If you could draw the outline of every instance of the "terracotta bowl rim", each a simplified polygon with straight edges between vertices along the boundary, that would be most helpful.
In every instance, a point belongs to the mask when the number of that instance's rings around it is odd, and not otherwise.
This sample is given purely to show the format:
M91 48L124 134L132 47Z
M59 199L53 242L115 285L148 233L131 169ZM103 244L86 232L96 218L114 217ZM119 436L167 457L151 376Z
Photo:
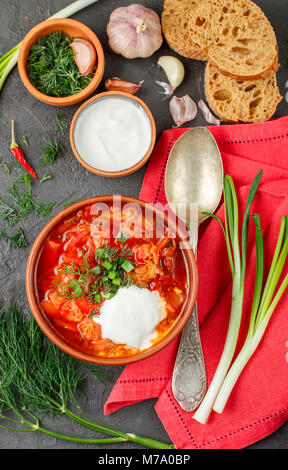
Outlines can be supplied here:
M75 349L60 338L39 307L36 292L36 278L37 264L42 247L46 239L58 223L70 214L84 206L99 202L112 202L115 197L121 197L121 201L125 203L136 203L140 204L142 208L147 204L149 209L163 216L163 211L149 203L133 197L121 195L111 195L96 196L84 199L76 203L61 211L50 220L38 235L31 249L27 263L25 280L27 297L32 314L44 334L57 346L63 351L79 360L95 364L104 365L124 365L140 361L152 356L160 351L169 344L180 334L187 322L193 310L197 295L198 289L198 275L197 264L192 250L188 242L183 254L185 261L189 280L188 297L183 311L179 318L166 336L154 346L136 355L122 358L108 358L93 356ZM180 227L176 227L173 220L169 217L167 213L164 213L165 226L169 223L181 241L188 241Z
M88 98L98 87L103 77L105 65L105 60L103 48L97 35L86 25L76 20L68 18L59 19L59 18L46 20L36 25L28 32L21 43L19 50L18 63L18 69L22 81L27 90L38 100L50 105L57 106L68 106L76 104ZM34 44L44 31L44 34L49 34L50 27L54 28L54 26L64 27L68 30L69 26L79 30L79 37L81 34L86 34L96 51L97 59L97 65L91 82L82 90L76 94L65 97L56 97L43 94L38 89L33 86L28 77L26 67L27 57L30 51L32 44Z
M134 95L120 91L106 91L98 94L85 101L77 110L72 119L70 127L70 142L74 155L84 168L93 173L105 177L109 177L111 178L127 176L139 170L149 159L153 151L156 140L156 127L155 120L149 107L143 100ZM79 116L84 109L93 102L104 97L113 96L121 96L136 101L142 106L148 117L151 125L151 140L149 148L145 154L137 163L130 167L123 170L115 171L106 171L95 168L85 162L77 151L74 139L74 130L76 122Z

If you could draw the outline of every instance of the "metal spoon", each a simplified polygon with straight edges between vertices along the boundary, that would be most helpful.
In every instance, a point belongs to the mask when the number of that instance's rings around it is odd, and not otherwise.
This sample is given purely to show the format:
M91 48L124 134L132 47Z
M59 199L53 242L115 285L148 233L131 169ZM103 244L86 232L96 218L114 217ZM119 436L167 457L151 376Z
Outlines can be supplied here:
M167 200L172 210L176 212L178 217L184 220L190 233L190 243L195 255L197 251L199 224L207 218L202 212L204 211L212 213L216 210L221 198L223 181L223 168L221 156L215 140L210 131L203 127L195 127L185 132L176 142L171 150L167 165L165 177L165 191ZM175 363L172 382L172 388L175 398L185 411L192 411L199 405L203 398L206 390L206 372L199 331L196 303L192 313L183 331Z

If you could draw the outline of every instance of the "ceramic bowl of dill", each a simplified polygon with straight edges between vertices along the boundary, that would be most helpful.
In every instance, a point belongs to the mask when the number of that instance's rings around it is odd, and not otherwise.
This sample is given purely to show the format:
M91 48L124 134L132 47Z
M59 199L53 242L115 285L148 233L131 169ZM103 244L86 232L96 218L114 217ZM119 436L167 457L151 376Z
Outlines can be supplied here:
M97 88L103 76L105 64L103 49L99 40L92 30L80 22L70 19L55 19L45 21L32 28L23 41L19 50L18 67L20 76L24 85L31 94L39 100L47 104L57 106L67 106L76 104L88 98Z

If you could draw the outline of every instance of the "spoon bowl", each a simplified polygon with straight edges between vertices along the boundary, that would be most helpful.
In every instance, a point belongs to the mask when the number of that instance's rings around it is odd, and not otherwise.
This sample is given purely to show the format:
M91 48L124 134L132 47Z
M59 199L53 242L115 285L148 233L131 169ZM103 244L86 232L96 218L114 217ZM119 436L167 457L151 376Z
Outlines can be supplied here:
M165 192L167 201L171 208L186 224L190 232L190 243L196 257L199 224L209 217L202 212L214 213L218 206L221 199L223 187L223 168L221 155L216 142L209 130L203 127L195 127L185 132L176 142L171 150L167 164L165 178ZM175 363L172 380L172 389L175 398L185 411L193 411L201 402L205 393L207 384L205 364L202 349L198 323L197 307L196 302L193 311L183 331Z
M186 224L190 229L190 204L198 203L198 218L199 224L209 217L201 213L204 211L213 213L218 206L222 196L223 174L223 168L221 155L216 142L210 131L204 127L195 127L187 131L177 140L172 149L167 163L165 179L165 190L167 201L176 207L181 205L186 204L187 208L186 217Z

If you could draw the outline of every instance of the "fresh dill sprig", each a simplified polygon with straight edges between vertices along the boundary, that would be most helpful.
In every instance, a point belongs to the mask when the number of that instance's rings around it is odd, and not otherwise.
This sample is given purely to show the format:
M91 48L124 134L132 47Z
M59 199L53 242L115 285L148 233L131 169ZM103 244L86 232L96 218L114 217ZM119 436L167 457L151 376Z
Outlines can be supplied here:
M24 232L22 228L19 228L9 239L11 244L13 248L22 248L27 246L27 243Z
M8 205L0 198L0 217L1 219L6 221L9 226L11 227L19 221L22 220L22 216L16 212L14 208L13 208Z
M9 241L9 237L6 232L5 232L3 228L0 228L0 240Z
M11 207L0 198L0 218L8 223L9 227L22 220L24 220L33 210L38 217L49 217L53 208L56 203L52 202L44 203L36 199L35 195L32 192L32 177L27 173L23 173L13 182L7 192L13 202L15 209Z
M52 179L52 175L47 172L45 172L43 177L42 178L39 182L41 184L48 180Z
M5 229L0 228L0 239L10 243L13 248L22 248L27 246L27 243L24 232L22 228L19 228L15 233L10 236L3 230Z
M75 203L77 201L72 200L68 200L64 202L62 206L63 208L64 209Z
M39 201L35 201L33 206L36 214L39 217L46 217L44 218L50 217L51 212L54 207L56 203L52 202L49 202L45 204Z
M60 439L93 444L103 444L128 441L152 448L173 448L167 444L133 434L127 434L115 428L97 421L85 413L80 407L77 401L77 393L83 389L88 370L101 380L105 377L103 370L96 366L86 364L65 353L50 341L46 341L45 337L32 316L28 316L23 313L15 302L11 301L6 308L0 309L0 416L1 422L0 427L17 431L38 431ZM109 436L108 438L81 438L64 435L47 429L42 426L38 416L44 417L48 415L53 416L65 416L84 427ZM77 409L77 413L72 411L72 407Z
M67 130L69 125L68 121L64 115L58 112L56 112L56 119L57 127L60 133L64 136Z
M22 144L23 142L25 146L29 147L29 142L27 136L23 135L22 140Z
M44 139L45 146L43 147L42 154L42 163L41 161L42 166L45 166L53 164L55 160L64 149L64 146L55 139L53 141L50 139Z
M1 155L0 158L0 167L4 169L7 173L8 174L10 174L10 169L8 165L3 161L3 157Z

